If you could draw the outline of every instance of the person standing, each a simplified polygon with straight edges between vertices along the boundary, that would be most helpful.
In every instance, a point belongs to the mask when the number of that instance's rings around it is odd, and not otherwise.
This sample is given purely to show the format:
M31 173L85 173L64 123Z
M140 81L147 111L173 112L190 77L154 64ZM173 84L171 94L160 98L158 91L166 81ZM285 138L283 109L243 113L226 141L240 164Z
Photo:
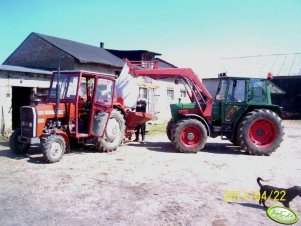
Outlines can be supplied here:
M139 135L141 132L142 140L143 144L145 141L145 137L146 123L144 123L140 125L135 128L136 132L135 133L136 137L134 141L139 141ZM139 96L138 96L136 104L136 112L141 112L146 113L146 108L147 104L145 99L144 99Z

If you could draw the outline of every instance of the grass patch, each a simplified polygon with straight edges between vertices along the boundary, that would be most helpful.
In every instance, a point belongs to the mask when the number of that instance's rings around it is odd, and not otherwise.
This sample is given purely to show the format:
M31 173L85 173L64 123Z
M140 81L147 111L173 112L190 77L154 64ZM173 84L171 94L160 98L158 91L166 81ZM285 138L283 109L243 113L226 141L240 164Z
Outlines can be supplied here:
M7 137L0 135L0 141L8 141L8 137Z
M148 124L147 127L148 135L155 135L162 134L166 132L166 125L165 123L163 124Z

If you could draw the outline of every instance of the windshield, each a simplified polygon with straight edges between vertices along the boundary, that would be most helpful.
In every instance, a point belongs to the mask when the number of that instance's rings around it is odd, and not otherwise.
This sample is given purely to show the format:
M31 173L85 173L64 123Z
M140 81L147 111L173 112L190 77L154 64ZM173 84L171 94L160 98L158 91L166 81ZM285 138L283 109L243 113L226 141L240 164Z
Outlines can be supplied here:
M60 74L59 78L60 92L60 99L74 99L76 96L77 87L78 83L78 77L77 75L65 74ZM59 75L55 74L53 78L52 87L51 85L50 94L50 98L56 98L56 94L57 76Z

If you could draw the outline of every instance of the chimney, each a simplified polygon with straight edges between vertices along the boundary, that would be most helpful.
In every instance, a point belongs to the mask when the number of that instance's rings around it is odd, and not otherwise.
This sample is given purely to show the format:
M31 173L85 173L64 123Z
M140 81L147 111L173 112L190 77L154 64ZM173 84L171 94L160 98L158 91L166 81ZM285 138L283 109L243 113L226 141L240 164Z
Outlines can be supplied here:
M100 48L104 48L104 42L100 42Z

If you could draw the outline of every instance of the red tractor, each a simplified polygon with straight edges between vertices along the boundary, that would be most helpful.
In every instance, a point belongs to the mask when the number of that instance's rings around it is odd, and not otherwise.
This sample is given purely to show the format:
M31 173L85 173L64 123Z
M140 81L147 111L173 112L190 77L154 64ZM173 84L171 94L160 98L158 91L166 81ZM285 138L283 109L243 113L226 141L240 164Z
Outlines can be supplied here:
M83 71L64 71L54 73L51 80L50 88L48 98L45 103L38 103L33 106L24 106L20 108L21 122L20 127L13 132L10 138L10 149L17 154L22 154L26 152L31 145L40 145L46 161L51 163L59 161L67 149L74 143L93 144L98 151L110 151L114 150L120 145L126 134L130 136L136 126L151 119L152 115L143 113L133 112L127 112L122 105L122 100L117 103L115 95L115 77L99 73Z
M239 146L248 153L256 155L268 155L277 149L283 138L283 127L281 118L282 112L280 107L271 103L271 93L285 93L268 79L254 78L232 77L222 76L216 96L213 98L202 83L190 68L177 68L159 69L156 63L147 65L149 69L145 69L145 63L141 62L132 62L125 60L130 68L129 73L138 76L146 76L155 79L174 78L182 81L190 98L190 103L176 103L170 105L172 118L168 124L166 132L168 137L178 152L195 153L204 148L208 136L215 137L220 136L224 139L228 139L235 145Z

